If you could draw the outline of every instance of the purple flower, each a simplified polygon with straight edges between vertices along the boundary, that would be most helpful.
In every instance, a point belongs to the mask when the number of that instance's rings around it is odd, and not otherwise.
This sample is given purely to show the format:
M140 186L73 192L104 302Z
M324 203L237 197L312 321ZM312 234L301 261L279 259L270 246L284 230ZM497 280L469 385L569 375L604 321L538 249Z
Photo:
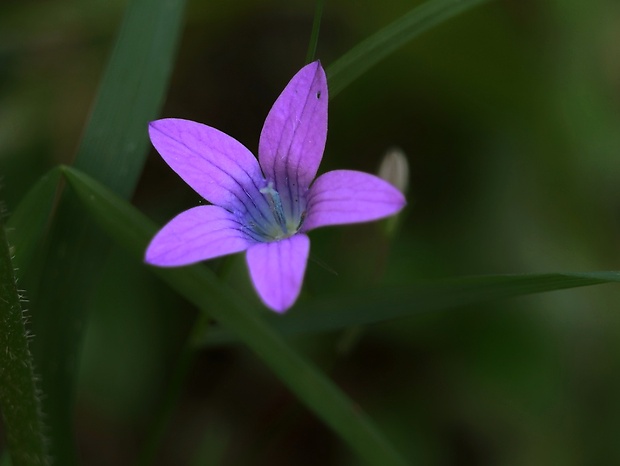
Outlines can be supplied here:
M308 231L322 226L370 221L394 214L405 205L404 196L390 184L372 175L356 171L342 170L331 171L314 179L323 155L326 140L328 92L325 72L317 60L303 68L290 81L269 112L260 136L258 159L238 141L214 128L195 122L179 119L163 119L152 122L149 127L150 140L163 158L180 177L212 205L194 207L176 216L158 232L147 248L145 261L150 264L167 267L185 265L246 250L250 275L257 292L266 306L281 313L292 306L300 292L309 252Z

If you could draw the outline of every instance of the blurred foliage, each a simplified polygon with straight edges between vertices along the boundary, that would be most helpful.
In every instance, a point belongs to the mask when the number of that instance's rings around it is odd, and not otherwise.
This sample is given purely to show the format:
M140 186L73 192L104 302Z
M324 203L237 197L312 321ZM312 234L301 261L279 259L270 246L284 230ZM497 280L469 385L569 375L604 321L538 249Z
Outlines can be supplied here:
M433 277L492 273L602 270L619 268L620 204L620 5L614 1L505 0L493 2L449 21L405 46L341 93L330 103L329 139L322 170L345 168L375 171L385 150L397 144L408 155L410 168L409 203L395 237L387 241L379 224L313 231L313 248L302 299ZM620 431L620 324L617 286L567 291L409 318L362 329L348 352L338 352L349 332L297 337L293 344L325 369L365 409L403 453L418 464L461 465L620 464L615 432ZM121 2L27 1L0 5L0 154L1 196L10 212L47 169L72 160L125 4ZM107 256L91 314L82 361L77 427L83 465L131 464L135 461L196 311L157 281L143 266L117 250ZM260 2L190 2L181 49L163 115L195 119L233 135L255 152L262 123L276 95L304 61L315 6L311 2L272 0ZM200 352L156 464L354 465L336 438L301 406L267 369L242 346L223 346ZM357 1L326 2L317 55L327 66L352 46L412 8L406 0ZM201 201L152 151L133 203L159 223ZM255 303L242 256L209 263L222 269L229 284Z

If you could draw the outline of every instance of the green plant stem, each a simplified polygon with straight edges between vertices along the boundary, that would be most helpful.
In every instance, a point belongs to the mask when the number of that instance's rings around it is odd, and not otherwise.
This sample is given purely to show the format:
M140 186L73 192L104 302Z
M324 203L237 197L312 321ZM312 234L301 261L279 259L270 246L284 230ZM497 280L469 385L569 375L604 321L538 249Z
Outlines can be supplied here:
M50 464L44 435L40 400L37 394L32 358L28 346L28 337L22 312L19 293L16 286L14 272L4 226L0 222L0 402L8 446L13 466L38 466Z
M196 344L196 340L205 334L209 324L209 318L206 313L201 312L198 315L188 338L180 354L176 364L162 404L152 428L147 438L146 444L140 456L138 463L139 466L148 466L154 463L158 452L179 400L199 348Z
M489 0L430 0L412 9L412 10L358 44L327 68L330 98L334 97L342 90L361 75L407 42L433 27L468 9L483 3Z
M315 58L319 35L324 3L324 0L317 0L316 3L315 13L313 22L311 35L309 43L308 50L306 57L306 63L312 62Z

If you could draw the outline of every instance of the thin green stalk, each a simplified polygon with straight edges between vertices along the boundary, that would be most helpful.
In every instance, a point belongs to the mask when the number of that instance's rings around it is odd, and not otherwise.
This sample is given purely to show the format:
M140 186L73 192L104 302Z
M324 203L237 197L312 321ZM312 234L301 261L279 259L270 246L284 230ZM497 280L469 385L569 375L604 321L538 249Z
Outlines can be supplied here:
M176 364L160 410L147 438L146 444L140 456L138 463L139 466L148 466L153 464L177 405L199 348L196 344L196 340L205 334L209 323L209 318L206 313L200 313L197 317L191 332L183 348Z
M177 362L161 408L154 423L147 437L146 444L142 451L138 462L138 466L148 466L154 463L158 449L162 442L173 415L174 410L177 405L195 359L196 355L203 347L200 343L208 332L211 319L207 313L203 312L197 316L191 331L180 354ZM231 264L230 257L225 257L220 261L218 270L220 276L228 273Z
M429 0L418 6L358 44L327 68L330 98L334 97L342 90L369 69L378 63L403 45L427 30L453 17L458 14L485 2L489 0Z
M324 0L317 0L316 5L310 40L306 57L306 63L312 62L315 58L319 35L324 3Z
M28 335L26 330L9 247L6 237L4 226L0 222L0 405L6 433L7 442L13 466L45 466L50 464L43 427L40 399L37 392L32 359L28 346Z

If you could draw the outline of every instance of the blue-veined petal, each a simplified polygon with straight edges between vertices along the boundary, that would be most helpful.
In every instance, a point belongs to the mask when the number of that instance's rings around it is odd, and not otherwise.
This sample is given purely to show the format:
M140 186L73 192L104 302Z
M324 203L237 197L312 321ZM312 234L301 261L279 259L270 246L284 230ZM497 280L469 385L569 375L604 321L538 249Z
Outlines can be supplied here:
M259 159L265 178L275 181L275 188L280 194L285 213L290 218L299 218L305 207L303 203L305 194L316 174L324 152L327 134L327 117L328 99L327 80L320 62L316 61L302 68L291 80L275 102L267 117L261 133L259 145Z
M277 241L265 243L258 243L249 248L247 252L247 261L252 281L258 293L265 305L277 312L284 312L295 302L300 292L306 267L310 245L309 238L301 233L291 237Z
M323 226L363 222L375 220L395 214L407 203L402 193L389 183L373 175L361 172L348 170L335 170L324 174L318 177L311 187L308 196L307 214L302 227L302 231L306 231Z
M152 240L147 249L145 259L147 263L164 267L186 265L212 258L243 251L256 242L246 234L242 226L232 213L218 206L198 206L183 212L175 217L162 228Z
M240 212L250 211L253 215L269 212L269 208L264 198L259 191L264 186L264 180L257 160L251 152L235 139L218 130L203 124L187 120L170 118L150 122L149 133L151 141L162 157L175 172L200 195L210 202L231 211Z

